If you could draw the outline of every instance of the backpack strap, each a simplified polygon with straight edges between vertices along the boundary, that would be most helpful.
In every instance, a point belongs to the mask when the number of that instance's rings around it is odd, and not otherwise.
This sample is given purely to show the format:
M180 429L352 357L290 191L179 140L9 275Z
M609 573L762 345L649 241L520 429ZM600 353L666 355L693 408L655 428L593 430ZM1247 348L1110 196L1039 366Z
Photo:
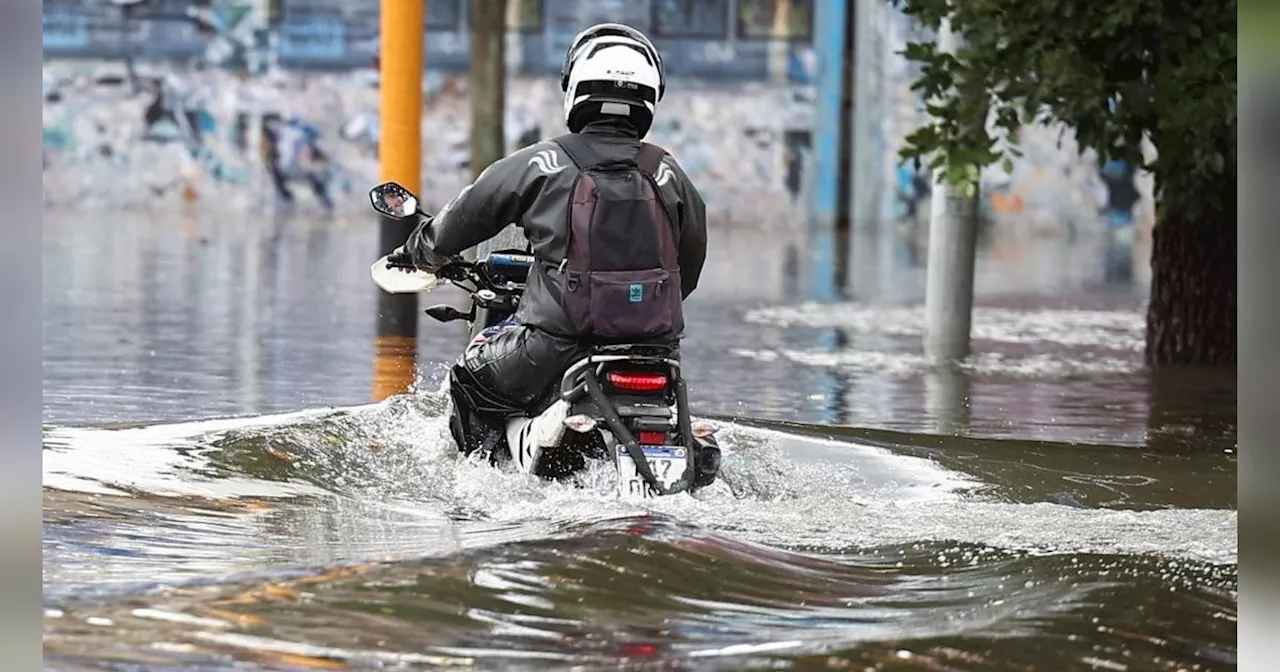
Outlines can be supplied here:
M656 196L666 212L673 226L678 227L680 221L676 212L669 207L662 195L662 190L658 188L657 173L667 153L662 147L642 141L641 146L635 160L638 168L649 177L653 184Z
M658 187L656 176L658 169L667 153L662 147L643 141L635 160L638 168L649 177L658 204L666 215L670 225L662 235L664 263L670 268L678 268L678 254L676 240L680 225L678 211L672 208L663 197L662 189Z
M568 132L551 140L561 147L580 171L584 171L601 165L603 160L587 141L578 134Z
M642 141L641 146L635 160L639 169L651 177L654 177L663 159L666 155L666 151L662 148L656 145Z

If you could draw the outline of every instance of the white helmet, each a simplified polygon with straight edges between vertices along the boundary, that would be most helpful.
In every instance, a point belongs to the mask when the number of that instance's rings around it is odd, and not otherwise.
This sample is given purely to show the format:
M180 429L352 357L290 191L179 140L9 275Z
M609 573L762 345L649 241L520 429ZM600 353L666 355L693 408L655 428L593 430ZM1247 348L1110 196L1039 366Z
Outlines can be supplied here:
M665 76L661 59L654 45L639 31L621 24L605 23L591 27L576 36L566 54L561 71L561 87L565 94L564 103L565 122L570 131L577 132L588 123L609 115L628 116L642 137L647 134L653 120L657 102L661 100L665 91Z

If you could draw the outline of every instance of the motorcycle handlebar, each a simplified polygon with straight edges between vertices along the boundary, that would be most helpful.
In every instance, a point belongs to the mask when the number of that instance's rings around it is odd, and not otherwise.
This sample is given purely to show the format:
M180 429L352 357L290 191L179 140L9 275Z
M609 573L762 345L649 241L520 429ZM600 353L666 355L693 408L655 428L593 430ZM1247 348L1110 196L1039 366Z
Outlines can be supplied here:
M523 287L527 280L528 273L535 261L532 255L510 252L495 252L475 261L461 259L450 262L436 270L435 276L452 282L469 281L475 284L477 289L488 289L500 292L509 292Z

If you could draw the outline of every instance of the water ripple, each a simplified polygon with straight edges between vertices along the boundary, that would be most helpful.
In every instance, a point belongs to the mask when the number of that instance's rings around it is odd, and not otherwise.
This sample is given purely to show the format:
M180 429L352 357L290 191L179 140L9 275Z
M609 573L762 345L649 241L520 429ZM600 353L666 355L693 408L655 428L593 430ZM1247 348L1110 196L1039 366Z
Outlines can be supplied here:
M698 495L638 503L614 499L611 468L590 470L575 482L549 483L459 458L448 442L439 394L421 394L366 406L264 417L107 429L45 428L45 650L53 670L117 661L130 669L221 665L231 660L279 669L468 666L492 669L659 667L722 669L787 666L839 669L887 665L942 669L1126 665L1128 669L1163 669L1166 662L1205 669L1235 660L1236 514L1234 510L1092 508L993 496L988 482L917 452L721 421L726 464L722 482ZM1113 488L1150 487L1115 474Z
M759 546L659 516L638 516L578 527L551 538L509 543L438 558L337 568L302 578L205 587L172 588L159 595L114 606L69 607L46 619L46 650L65 663L78 660L77 650L108 639L124 645L163 640L184 645L179 658L189 664L226 655L295 662L300 658L349 664L472 665L506 669L543 661L602 667L626 662L713 659L726 666L817 657L870 664L906 651L921 661L941 657L1049 663L1120 648L1129 662L1175 661L1188 666L1234 659L1235 569L1140 558L1075 554L1047 559L970 545L923 544L883 553L823 557ZM1222 616L1203 620L1195 629L1201 644L1191 648L1173 636L1171 619L1208 609ZM1160 597L1144 593L1158 569L1169 589ZM954 557L957 566L942 570L938 556ZM173 654L151 648L147 655L159 660Z

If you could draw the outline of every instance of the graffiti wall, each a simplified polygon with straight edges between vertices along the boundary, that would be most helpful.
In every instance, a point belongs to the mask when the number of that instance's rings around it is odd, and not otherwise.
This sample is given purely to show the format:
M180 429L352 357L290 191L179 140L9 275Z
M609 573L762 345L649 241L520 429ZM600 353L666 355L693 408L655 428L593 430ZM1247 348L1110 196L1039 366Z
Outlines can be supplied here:
M268 152L297 186L292 200L301 206L311 199L306 152L313 147L324 157L314 168L336 208L366 208L365 191L378 180L378 95L375 71L250 77L216 70L145 64L137 66L138 89L132 89L118 62L51 62L44 65L45 203L50 206L136 207L151 204L201 201L246 208L277 201L269 168ZM649 139L669 148L698 182L712 210L723 211L733 205L764 216L788 219L799 189L802 167L795 154L803 151L812 112L808 93L797 88L756 84L681 92L674 83ZM426 204L438 207L468 181L469 102L465 76L434 73L423 82L427 90L423 137L423 194ZM547 77L510 79L505 132L511 149L563 132L559 85Z
M364 191L378 179L377 0L294 0L265 2L144 0L127 11L108 1L51 0L45 6L44 120L46 205L53 207L159 207L186 202L240 208L279 206L364 209ZM664 51L673 80L649 139L667 146L701 185L714 214L741 207L759 217L794 222L812 113L811 0L711 0L699 3L566 0L550 3L512 0L506 135L511 149L563 132L557 74L564 49L577 31L596 20L624 20L649 31ZM466 2L431 0L425 20L426 60L422 190L426 204L435 208L464 185L469 176Z
M169 208L185 204L234 209L280 208L361 211L378 176L378 0L45 0L44 126L45 206L64 208ZM667 147L701 186L713 217L798 225L804 221L806 180L813 139L815 56L812 44L813 0L510 0L506 134L511 150L564 131L557 74L565 47L579 29L600 20L623 20L647 31L663 51L672 80L649 139ZM422 190L426 206L437 208L468 181L467 3L463 0L430 0L426 19ZM900 14L887 10L868 14L878 24L859 54L863 69L877 80L857 93L881 118L860 126L860 201L866 217L901 217L897 149L922 114L909 85L915 73L897 53L914 31ZM1068 137L1060 148L1055 129L1025 129L1026 154L1010 177L995 170L989 177L988 210L1010 222L1053 222L1096 215L1096 164L1076 155Z

